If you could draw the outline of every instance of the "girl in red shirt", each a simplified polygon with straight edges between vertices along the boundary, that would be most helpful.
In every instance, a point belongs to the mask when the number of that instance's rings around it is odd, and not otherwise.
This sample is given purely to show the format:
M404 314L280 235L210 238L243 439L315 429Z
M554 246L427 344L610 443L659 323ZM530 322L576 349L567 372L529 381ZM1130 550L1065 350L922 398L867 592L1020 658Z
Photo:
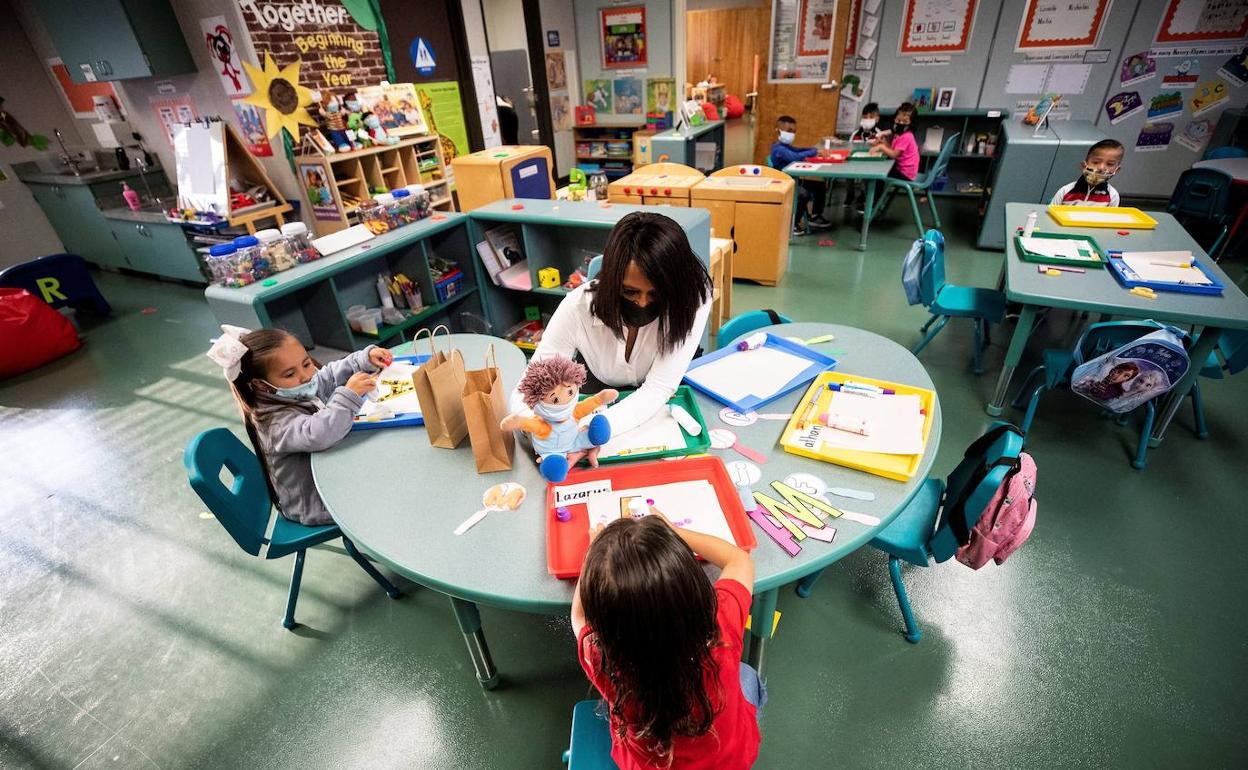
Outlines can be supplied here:
M595 533L575 591L571 617L581 665L603 697L611 726L613 759L622 770L661 768L734 770L754 765L760 741L756 710L766 701L765 690L753 669L741 662L745 621L750 609L754 569L750 554L721 539L675 527L654 508L644 518L621 518ZM695 558L694 551L723 570L713 585Z

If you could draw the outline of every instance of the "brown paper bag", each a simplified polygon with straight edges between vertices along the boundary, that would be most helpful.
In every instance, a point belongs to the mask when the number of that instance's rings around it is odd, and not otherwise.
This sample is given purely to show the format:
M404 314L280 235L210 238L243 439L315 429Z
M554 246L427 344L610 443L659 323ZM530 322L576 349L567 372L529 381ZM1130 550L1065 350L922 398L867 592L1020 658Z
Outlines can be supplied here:
M513 431L503 431L498 425L507 412L506 399L501 382L501 374L497 364L493 344L488 349L485 369L466 371L462 399L468 433L478 473L496 472L511 469L514 446Z
M422 333L429 334L431 357L412 375L425 424L426 433L432 446L451 449L456 448L468 432L461 394L464 386L465 376L462 354L456 349L437 350L434 343L434 336L439 329L450 333L446 326L440 326L431 331L422 328L413 338L413 351Z

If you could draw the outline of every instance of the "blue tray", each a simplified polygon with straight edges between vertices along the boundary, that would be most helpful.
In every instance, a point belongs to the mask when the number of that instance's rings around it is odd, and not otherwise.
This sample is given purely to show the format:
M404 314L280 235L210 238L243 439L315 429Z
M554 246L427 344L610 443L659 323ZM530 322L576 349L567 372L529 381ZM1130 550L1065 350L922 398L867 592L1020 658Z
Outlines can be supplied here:
M710 397L743 413L755 411L760 407L804 386L821 373L833 369L838 365L836 359L822 354L804 345L793 342L768 332L763 347L773 347L810 360L811 364L777 391L764 397L749 396L739 401L734 401L701 385L689 377L697 368L727 356L741 354L734 345L727 347L693 360L684 379L686 383Z
M423 426L424 422L422 413L407 412L409 413L399 413L388 419L373 421L362 420L358 416L353 420L352 431L359 431L408 426ZM430 355L401 355L393 357L395 361L419 365L430 359Z
M1127 288L1144 287L1159 291L1205 295L1222 295L1226 286L1201 263L1198 258L1193 257L1190 264L1199 269L1213 282L1208 285L1192 285L1168 282L1148 281L1141 280L1138 275L1120 259L1121 251L1109 251L1108 264L1111 272L1121 285Z

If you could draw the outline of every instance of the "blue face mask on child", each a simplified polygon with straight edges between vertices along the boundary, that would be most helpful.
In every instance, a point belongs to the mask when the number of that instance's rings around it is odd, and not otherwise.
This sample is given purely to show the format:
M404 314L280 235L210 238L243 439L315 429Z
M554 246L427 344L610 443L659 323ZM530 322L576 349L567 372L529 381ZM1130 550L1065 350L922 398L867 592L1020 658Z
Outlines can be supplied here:
M286 388L279 388L266 381L264 382L274 389L275 395L285 398L296 400L310 400L316 397L317 393L317 383L313 378L297 386Z

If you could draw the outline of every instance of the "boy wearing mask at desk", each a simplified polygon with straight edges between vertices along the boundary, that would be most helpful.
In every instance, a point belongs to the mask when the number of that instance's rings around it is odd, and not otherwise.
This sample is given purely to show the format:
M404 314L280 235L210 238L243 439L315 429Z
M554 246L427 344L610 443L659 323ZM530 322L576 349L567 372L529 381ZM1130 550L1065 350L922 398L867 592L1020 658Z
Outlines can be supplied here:
M851 144L868 144L875 140L881 132L879 125L879 108L877 103L869 102L862 109L859 127L852 133L849 140ZM846 207L852 205L855 209L860 210L864 209L866 186L862 184L849 180L850 187L845 200Z
M822 216L826 201L826 183L820 180L799 180L796 190L798 198L795 208L793 235L801 235L805 232L802 226L802 219L806 215L808 206L813 203L806 225L813 229L826 229L832 225ZM776 121L777 141L771 146L770 159L773 167L781 170L792 163L816 156L819 150L813 146L805 148L792 146L796 136L796 119L787 115L782 115Z
M1090 147L1081 166L1081 176L1076 180L1061 187L1051 201L1051 205L1096 206L1116 207L1120 205L1120 197L1118 191L1109 184L1109 180L1119 171L1125 152L1124 146L1116 140L1106 139L1098 142Z

